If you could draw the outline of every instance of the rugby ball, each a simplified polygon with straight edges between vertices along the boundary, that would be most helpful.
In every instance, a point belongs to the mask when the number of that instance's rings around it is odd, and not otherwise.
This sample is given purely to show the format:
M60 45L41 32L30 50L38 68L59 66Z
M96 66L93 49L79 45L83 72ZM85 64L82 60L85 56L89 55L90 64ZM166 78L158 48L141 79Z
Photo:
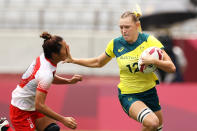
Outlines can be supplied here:
M139 60L138 61L138 68L141 72L146 73L150 73L156 70L157 67L156 66L152 64L148 65L141 65L142 61L142 58L148 54L150 54L150 56L154 58L159 60L163 60L163 53L161 49L157 47L150 47L146 49L142 52L142 53Z

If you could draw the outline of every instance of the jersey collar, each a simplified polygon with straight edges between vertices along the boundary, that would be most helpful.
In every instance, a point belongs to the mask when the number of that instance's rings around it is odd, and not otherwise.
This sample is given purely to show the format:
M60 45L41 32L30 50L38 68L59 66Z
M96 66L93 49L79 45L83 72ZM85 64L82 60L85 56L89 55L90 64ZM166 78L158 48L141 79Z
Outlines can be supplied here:
M52 66L57 67L57 64L53 64L50 60L45 57L45 58Z

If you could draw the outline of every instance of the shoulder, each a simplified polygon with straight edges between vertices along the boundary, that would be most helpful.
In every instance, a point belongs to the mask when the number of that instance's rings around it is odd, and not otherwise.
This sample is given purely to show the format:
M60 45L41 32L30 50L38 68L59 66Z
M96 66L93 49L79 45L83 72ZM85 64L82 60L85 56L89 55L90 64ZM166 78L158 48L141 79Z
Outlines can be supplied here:
M51 72L45 71L41 70L43 71L40 71L37 77L38 86L37 89L42 92L47 93L49 88L50 88L51 83L52 85L53 79L53 74Z
M114 45L116 43L121 42L122 38L123 37L118 37L116 38L115 38L109 41L108 45Z
M114 44L124 43L125 40L124 39L121 35L120 37L118 37L114 39L113 40Z
M149 40L147 39L152 35L150 35L146 33L140 33L141 40L142 39L145 41Z
M149 38L150 34L143 32L141 34L142 36L147 38L148 36Z
M148 44L151 46L155 46L162 49L164 48L163 44L155 37L153 35L149 35L148 39L147 40Z
M107 46L107 49L109 49L113 50L114 48L115 47L121 43L124 42L122 38L123 37L119 37L115 38L110 41L109 42Z
M119 48L123 45L127 43L122 36L115 38L113 44L113 49L115 49L115 50Z
M115 38L114 41L121 41L122 40L122 36Z
M37 76L38 81L44 81L48 83L51 83L53 79L53 73L51 71L47 70L39 70Z
M155 36L151 35L149 35L147 39L147 41L151 41L149 42L154 41L158 41L158 40Z

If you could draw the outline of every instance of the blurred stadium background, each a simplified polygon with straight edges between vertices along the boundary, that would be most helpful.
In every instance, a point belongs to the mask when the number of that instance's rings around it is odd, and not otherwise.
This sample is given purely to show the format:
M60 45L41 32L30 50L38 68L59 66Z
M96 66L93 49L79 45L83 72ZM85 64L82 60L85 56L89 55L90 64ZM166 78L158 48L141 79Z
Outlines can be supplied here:
M40 55L42 51L42 41L38 36L45 31L62 36L70 46L73 57L80 58L94 57L104 52L107 44L110 40L120 35L118 21L122 13L127 10L133 10L136 4L140 5L144 17L153 16L154 14L175 13L171 22L161 23L172 18L166 17L163 21L159 17L150 21L141 21L145 32L151 33L157 37L167 31L172 38L173 43L172 47L177 46L183 51L175 57L180 56L177 61L185 59L184 62L177 62L182 70L180 71L184 81L174 82L171 81L172 75L167 75L166 81L161 83L157 88L164 115L164 130L169 131L197 131L197 109L196 101L197 84L196 69L197 65L196 61L197 53L197 20L196 16L197 12L196 0L126 0L0 0L0 85L1 89L0 96L0 116L5 116L9 119L9 105L11 97L11 92L16 86L21 75L36 56ZM57 73L69 77L73 74L80 74L84 75L84 81L75 85L59 86L53 85L47 98L47 102L50 107L59 113L66 116L74 116L78 123L78 130L113 131L140 131L140 124L130 119L122 110L117 97L117 85L119 81L118 73L118 67L114 59L110 63L101 69L93 69L71 64L59 64ZM181 12L186 13L187 18L183 17L179 19L177 13ZM175 54L179 51L174 51Z

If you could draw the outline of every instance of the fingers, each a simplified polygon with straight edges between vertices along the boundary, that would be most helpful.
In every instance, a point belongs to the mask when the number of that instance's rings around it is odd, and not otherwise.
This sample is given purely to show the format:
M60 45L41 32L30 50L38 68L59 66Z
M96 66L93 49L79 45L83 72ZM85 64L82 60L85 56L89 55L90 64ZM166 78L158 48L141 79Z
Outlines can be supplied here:
M72 129L76 129L77 127L77 123L75 121L71 121L70 124L70 128Z
M81 75L75 74L74 77L81 77Z
M71 116L71 120L75 122L76 124L76 120L72 117Z
M69 52L70 50L69 45L67 45L67 48Z
M141 57L141 58L139 62L139 63L141 67L144 63L144 57Z
M67 63L66 59L65 61L62 61L62 64Z
M73 78L78 80L81 81L82 81L82 76L80 75L74 75Z
M70 52L69 45L66 45L66 49L68 53Z
M70 117L66 117L67 121L67 122L66 126L72 129L76 129L77 128L77 124L74 118Z
M70 51L69 45L67 45L67 50L69 58L71 56Z
M67 127L72 129L76 129L77 128L77 124L75 123L70 123Z
M67 55L65 60L62 62L63 64L66 63L72 63L72 57L71 57L69 45L66 45L66 51Z

